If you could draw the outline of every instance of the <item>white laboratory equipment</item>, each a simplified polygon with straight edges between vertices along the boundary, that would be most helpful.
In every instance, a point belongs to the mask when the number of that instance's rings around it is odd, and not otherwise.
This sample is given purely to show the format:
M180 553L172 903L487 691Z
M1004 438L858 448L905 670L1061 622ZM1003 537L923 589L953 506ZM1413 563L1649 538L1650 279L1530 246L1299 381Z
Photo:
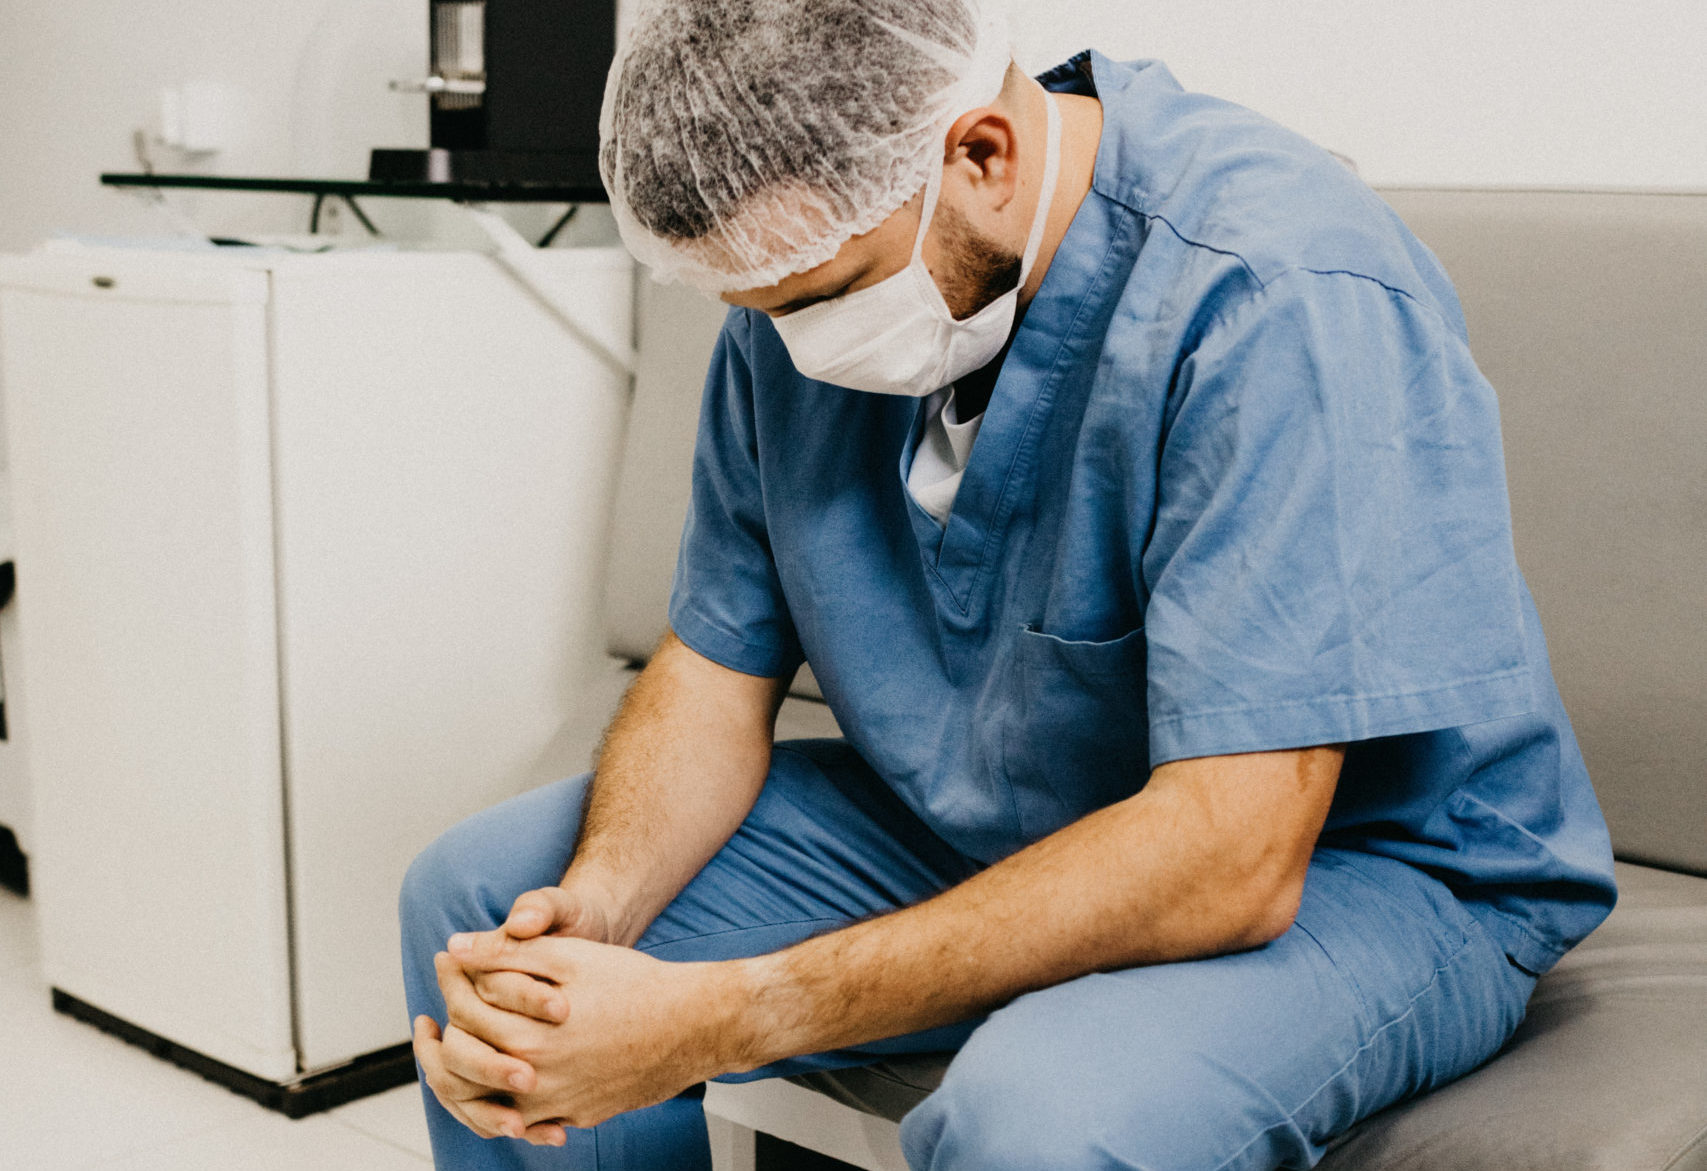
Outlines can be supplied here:
M628 388L633 268L619 248L549 249L528 263L563 294L555 312L502 259L476 252L354 251L304 256L273 248L185 252L70 246L0 261L0 364L17 544L16 637L4 665L24 701L34 809L29 855L46 972L57 1005L296 1115L413 1077L399 967L396 893L409 860L440 831L480 807L586 767L576 694L599 655L597 592Z

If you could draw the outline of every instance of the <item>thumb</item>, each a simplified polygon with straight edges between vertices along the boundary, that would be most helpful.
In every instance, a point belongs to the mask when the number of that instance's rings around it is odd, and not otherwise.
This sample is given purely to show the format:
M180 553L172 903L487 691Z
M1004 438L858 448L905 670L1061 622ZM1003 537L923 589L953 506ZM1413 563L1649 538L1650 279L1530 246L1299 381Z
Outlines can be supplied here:
M578 917L577 908L572 897L559 888L554 887L527 891L517 898L503 926L506 933L516 939L532 938L562 927L572 927Z

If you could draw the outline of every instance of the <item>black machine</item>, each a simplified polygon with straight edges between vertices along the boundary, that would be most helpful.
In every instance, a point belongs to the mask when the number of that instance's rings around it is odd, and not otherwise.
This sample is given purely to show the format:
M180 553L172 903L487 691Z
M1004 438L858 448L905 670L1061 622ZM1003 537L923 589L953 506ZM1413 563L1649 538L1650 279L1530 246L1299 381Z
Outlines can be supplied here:
M392 88L429 94L431 150L374 149L370 163L371 180L575 185L597 190L598 113L615 48L616 0L429 0L430 74L426 79L392 82Z

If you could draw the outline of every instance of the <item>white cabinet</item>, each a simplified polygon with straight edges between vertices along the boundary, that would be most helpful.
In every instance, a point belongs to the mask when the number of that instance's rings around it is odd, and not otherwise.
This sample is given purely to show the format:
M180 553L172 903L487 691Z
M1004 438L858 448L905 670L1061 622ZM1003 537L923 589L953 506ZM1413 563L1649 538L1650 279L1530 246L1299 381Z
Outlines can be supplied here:
M575 734L577 689L598 657L597 589L628 381L486 255L459 252L178 254L106 248L0 260L0 358L16 532L18 645L6 647L7 678L21 700L34 796L31 867L49 983L81 1003L259 1079L284 1085L407 1041L394 904L412 855L452 822L511 794L587 767ZM614 248L540 252L586 329L620 353L630 341L632 264Z

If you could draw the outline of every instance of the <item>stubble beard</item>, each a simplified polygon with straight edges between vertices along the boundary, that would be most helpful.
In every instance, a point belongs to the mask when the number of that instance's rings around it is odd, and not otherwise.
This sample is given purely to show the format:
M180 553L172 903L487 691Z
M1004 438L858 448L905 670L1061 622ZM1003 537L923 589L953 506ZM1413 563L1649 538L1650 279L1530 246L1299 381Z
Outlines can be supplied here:
M1022 264L1022 256L979 234L965 218L952 208L939 205L937 212L944 234L945 251L951 262L951 271L943 272L938 282L945 303L956 320L964 320L1018 285Z

